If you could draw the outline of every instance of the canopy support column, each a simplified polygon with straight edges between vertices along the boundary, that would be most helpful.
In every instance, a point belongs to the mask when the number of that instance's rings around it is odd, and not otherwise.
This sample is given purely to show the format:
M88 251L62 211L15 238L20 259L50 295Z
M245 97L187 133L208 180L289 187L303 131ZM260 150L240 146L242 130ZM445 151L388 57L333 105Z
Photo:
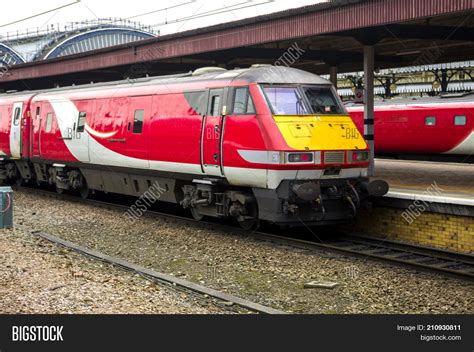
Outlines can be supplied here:
M337 75L338 67L336 66L330 66L330 80L334 87L337 89Z
M374 46L366 45L364 48L364 86L365 90L364 109L364 136L370 148L369 163L368 176L374 176L375 172L374 157Z

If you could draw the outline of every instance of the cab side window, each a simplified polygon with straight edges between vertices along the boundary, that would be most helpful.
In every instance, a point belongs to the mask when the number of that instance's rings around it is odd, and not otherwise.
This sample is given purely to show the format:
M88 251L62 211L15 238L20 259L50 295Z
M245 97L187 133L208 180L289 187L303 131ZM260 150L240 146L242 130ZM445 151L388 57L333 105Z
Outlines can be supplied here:
M219 95L213 95L211 98L211 105L210 112L210 116L218 116L219 114L219 109L221 96Z
M233 114L236 115L254 114L255 110L253 102L251 97L249 93L248 87L241 87L235 89L233 108Z
M191 109L190 112L192 114L197 113L195 114L204 115L206 114L207 104L207 91L192 91L190 92L185 92L184 94L189 105Z

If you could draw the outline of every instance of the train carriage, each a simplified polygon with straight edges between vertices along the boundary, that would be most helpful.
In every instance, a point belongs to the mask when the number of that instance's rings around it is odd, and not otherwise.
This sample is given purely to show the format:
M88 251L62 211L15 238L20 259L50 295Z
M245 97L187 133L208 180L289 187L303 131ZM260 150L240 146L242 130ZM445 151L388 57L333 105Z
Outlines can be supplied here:
M448 94L436 97L410 98L400 98L380 101L376 101L374 110L375 146L375 152L380 155L412 155L424 158L429 157L442 156L451 157L458 156L465 159L474 155L474 93L460 93L458 94ZM359 129L363 128L363 105L348 102L346 107Z
M0 166L0 178L8 182L34 182L54 185L60 193L65 190L79 191L84 198L93 190L139 196L153 185L160 185L160 200L180 204L200 220L203 216L234 217L245 228L255 227L261 219L281 225L326 224L345 221L355 216L358 207L371 195L382 195L388 190L384 181L369 182L367 175L369 157L368 146L342 104L330 83L316 75L292 68L268 66L256 66L246 69L226 70L218 68L204 68L185 74L0 95L0 147L4 154ZM12 139L12 134L19 119L21 139ZM16 115L16 107L20 107L20 119Z

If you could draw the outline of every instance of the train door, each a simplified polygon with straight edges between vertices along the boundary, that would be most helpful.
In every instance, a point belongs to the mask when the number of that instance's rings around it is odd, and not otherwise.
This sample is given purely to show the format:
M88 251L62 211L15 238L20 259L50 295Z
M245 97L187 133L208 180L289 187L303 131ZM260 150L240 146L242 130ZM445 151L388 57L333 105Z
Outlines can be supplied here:
M16 158L21 158L22 140L22 136L21 129L22 121L23 103L19 102L20 103L14 103L12 112L10 134L10 145L11 157Z
M90 137L86 130L86 126L88 121L92 120L92 116L95 111L96 99L91 99L89 100L81 100L74 102L70 102L66 101L61 103L68 107L67 115L61 116L59 114L57 118L60 122L62 127L61 135L68 149L73 152L74 157L83 162L90 162L90 152L89 147Z
M31 152L32 157L40 157L40 135L42 119L41 117L42 107L42 102L38 102L34 104L33 115L33 119L31 125L32 130L30 135L32 148Z
M205 173L209 175L220 176L222 175L221 164L221 140L223 123L223 119L224 93L224 89L210 89L209 94L207 113L203 122L202 141L201 145L202 151L202 166Z
M8 111L8 106L6 105L0 105L0 158L7 155L7 151L9 150L9 127L10 114Z
M137 97L131 97L129 101L129 110L125 142L126 150L126 155L136 160L129 160L130 167L141 167L150 168L149 160L148 145L149 145L148 140L150 120L152 97L150 96L141 96Z

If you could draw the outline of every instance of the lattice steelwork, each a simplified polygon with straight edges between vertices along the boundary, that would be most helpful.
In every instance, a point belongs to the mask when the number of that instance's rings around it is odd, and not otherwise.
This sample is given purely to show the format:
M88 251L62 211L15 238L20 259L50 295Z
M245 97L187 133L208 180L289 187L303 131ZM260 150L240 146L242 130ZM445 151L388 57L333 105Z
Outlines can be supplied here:
M152 35L148 33L135 30L116 28L110 28L106 29L101 29L90 31L66 38L60 43L45 54L44 59L66 56L104 48L112 46L124 44L152 37Z
M111 18L107 19L100 19L70 23L63 26L59 25L51 25L44 28L28 29L21 31L4 33L0 35L0 65L7 66L33 61L66 56L128 43L153 37L158 35L159 31L155 31L152 27L143 25L141 23L122 19Z
M14 50L5 45L0 43L0 66L9 66L25 62Z

